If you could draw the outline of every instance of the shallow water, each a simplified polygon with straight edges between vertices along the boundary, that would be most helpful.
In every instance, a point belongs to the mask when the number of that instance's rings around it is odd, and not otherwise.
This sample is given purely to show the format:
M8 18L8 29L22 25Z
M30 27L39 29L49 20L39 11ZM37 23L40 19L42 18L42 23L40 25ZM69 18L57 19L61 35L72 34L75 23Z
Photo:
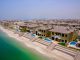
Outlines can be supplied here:
M44 56L37 53L39 52L33 51L32 52L33 49L30 50L29 48L25 48L25 47L15 40L13 39L15 38L10 38L10 37L6 35L8 34L6 34L1 31L0 32L0 60L47 60L49 59Z

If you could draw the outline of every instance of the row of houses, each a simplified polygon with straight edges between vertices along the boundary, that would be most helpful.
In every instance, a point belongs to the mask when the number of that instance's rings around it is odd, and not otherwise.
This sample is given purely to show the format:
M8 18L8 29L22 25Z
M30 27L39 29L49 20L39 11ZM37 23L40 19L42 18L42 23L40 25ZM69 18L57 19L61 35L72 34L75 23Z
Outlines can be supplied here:
M58 42L63 42L67 43L76 39L78 35L78 30L75 29L68 26L67 27L63 26L56 26L52 25L51 27L51 25L47 25L45 24L41 25L33 23L28 22L26 23L17 24L16 26L20 27L16 29L19 29L20 32L27 32L35 34L42 37L47 37Z
M75 20L70 20L72 21L68 20L69 21L65 20L45 20L47 21L43 20L35 20L30 22L41 24L45 25L49 25L60 26L65 26L66 27L67 26L72 27L76 29L80 30L80 21L78 20L79 21Z
M68 24L64 22L59 23L61 22L49 21L51 22L47 21L33 21L35 22L29 21L25 22L21 21L16 21L18 22L14 21L16 22L7 21L9 22L3 22L2 24L6 26L12 26L14 27L12 28L16 31L23 32L27 32L38 35L39 36L43 37L47 37L58 42L63 42L67 43L74 40L78 37L78 31L79 29L73 28L77 26L80 27L80 24L76 24L70 25L70 23ZM8 25L6 25L6 24L7 24Z

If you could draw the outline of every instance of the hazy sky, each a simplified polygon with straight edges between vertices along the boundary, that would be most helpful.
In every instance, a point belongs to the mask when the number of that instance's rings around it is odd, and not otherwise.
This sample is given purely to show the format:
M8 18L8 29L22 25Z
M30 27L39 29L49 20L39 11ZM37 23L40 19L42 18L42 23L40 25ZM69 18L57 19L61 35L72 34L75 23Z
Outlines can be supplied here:
M0 0L0 19L26 19L41 18L80 18L80 0Z

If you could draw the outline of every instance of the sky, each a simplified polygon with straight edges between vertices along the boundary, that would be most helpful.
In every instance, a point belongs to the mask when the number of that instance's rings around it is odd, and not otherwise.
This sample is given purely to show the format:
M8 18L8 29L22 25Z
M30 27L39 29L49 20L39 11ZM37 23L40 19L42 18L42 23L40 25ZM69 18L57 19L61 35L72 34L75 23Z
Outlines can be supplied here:
M0 0L0 19L36 19L34 18L40 19L44 18L53 19L57 19L55 18L59 19L57 18L63 19L67 19L65 18L69 19L67 18L76 19L80 19L80 0Z

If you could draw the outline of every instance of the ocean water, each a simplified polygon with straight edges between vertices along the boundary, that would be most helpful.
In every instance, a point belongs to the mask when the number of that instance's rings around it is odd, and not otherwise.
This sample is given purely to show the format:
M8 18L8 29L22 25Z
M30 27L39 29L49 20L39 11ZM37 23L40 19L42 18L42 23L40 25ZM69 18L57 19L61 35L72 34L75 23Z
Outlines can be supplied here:
M48 58L40 54L39 55L37 51L33 51L33 49L25 48L25 46L24 46L15 40L13 39L15 38L10 38L10 37L6 35L8 34L3 33L5 32L0 31L0 60L48 60Z

